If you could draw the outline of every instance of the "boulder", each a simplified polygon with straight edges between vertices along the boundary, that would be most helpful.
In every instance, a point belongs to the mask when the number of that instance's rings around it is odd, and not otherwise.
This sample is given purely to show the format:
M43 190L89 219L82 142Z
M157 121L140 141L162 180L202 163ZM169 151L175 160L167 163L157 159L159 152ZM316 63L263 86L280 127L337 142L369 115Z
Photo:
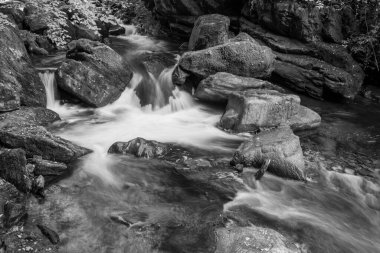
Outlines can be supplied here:
M40 106L44 107L46 104L46 94L44 86L39 77L37 72L32 66L31 61L25 48L24 44L19 36L17 29L7 25L0 24L0 55L0 88L2 91L0 97L4 97L5 100L0 100L0 111L16 110L18 103L27 106Z
M232 93L229 98L227 107L225 112L221 119L220 124L222 128L239 132L250 131L256 131L259 129L276 127L285 123L298 113L300 106L300 99L297 95L283 94L277 91L269 90L253 90L249 91Z
M154 158L159 158L164 156L168 153L169 149L168 145L164 144L154 141L146 140L142 138L137 138L128 142L119 142L115 143L109 148L108 153L113 154L118 154L125 155L129 154L133 155L137 157L141 157L149 159Z
M313 97L318 98L337 98L352 99L359 91L364 79L364 73L360 66L352 57L343 46L319 42L304 43L300 41L277 35L267 31L242 17L241 22L241 29L268 46L273 49L276 56L275 67L272 77L273 81L289 87Z
M188 52L181 57L179 64L173 75L173 80L177 85L184 86L197 86L200 81L219 72L227 72L238 76L260 78L268 78L271 74L273 70L274 55L268 47L262 46L253 40L248 40L244 41L231 41L221 45L198 51Z
M217 103L227 103L229 95L235 92L251 90L260 89L264 89L277 90L283 93L284 89L267 81L262 80L254 78L244 77L238 76L231 74L223 72L219 72L214 75L212 75L201 81L197 88L195 93L195 97L201 101Z
M241 253L245 252L254 253L268 252L287 253L298 253L302 252L297 248L297 245L286 238L281 234L274 230L268 228L256 227L258 226L241 227L233 226L235 227L221 228L216 229L216 248L215 253Z
M4 222L4 224L6 228L10 228L14 226L18 225L22 222L25 221L28 215L25 201L20 201L20 203L13 201L7 201L4 205L3 210L4 218L3 216Z
M104 106L117 100L125 89L132 77L132 72L129 68L123 61L122 57L109 47L99 42L95 42L84 39L70 42L67 58L63 64L57 69L57 83L60 88L71 94L85 103L91 106L98 107Z
M43 159L61 162L68 163L90 152L90 150L78 146L68 141L54 135L47 131L42 125L46 125L59 119L57 114L47 109L41 108L26 108L21 110L7 113L0 115L0 145L5 147L17 149L18 148L25 150L27 157L32 157L35 155L43 156Z
M126 31L125 27L118 25L113 25L110 27L109 34L114 36L123 35L127 32Z
M37 225L37 226L41 232L53 245L57 245L60 241L60 239L59 235L55 231L48 227L44 225L40 224Z
M194 25L191 35L189 43L189 49L190 51L206 49L207 48L212 47L223 44L227 42L229 38L229 31L230 21L228 17L222 15L216 14L211 14L209 15L205 15L198 18Z
M30 192L32 188L32 181L27 170L26 166L27 162L25 152L21 149L0 149L0 177L17 187L20 191L25 192Z
M294 116L290 118L288 122L287 123L291 128L294 131L300 131L313 129L319 127L321 123L321 117L319 114L312 110L306 107L302 106L300 106L299 112Z
M45 49L40 47L38 43L38 41L43 41L43 36L31 33L31 32L25 30L21 30L20 32L20 36L22 39L27 50L30 54L41 55L48 55L48 51ZM45 47L49 45L47 44L46 44Z
M296 180L306 180L303 171L305 166L304 161L303 154L299 139L288 126L281 126L283 127L262 132L252 137L249 141L245 141L238 149L238 150L234 155L231 165L235 166L241 164L244 166L250 167L261 168L265 161L270 160L270 163L268 168L268 172L280 177Z

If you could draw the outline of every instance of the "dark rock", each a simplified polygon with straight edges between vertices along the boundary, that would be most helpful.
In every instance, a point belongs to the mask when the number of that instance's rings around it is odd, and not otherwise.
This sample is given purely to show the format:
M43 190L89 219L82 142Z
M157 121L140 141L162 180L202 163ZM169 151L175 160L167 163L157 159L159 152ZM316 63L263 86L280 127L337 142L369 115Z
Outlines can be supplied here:
M86 39L94 41L100 41L101 39L101 35L83 25L73 24L72 25L72 31L71 38L72 38L76 40L82 39Z
M10 228L14 226L18 225L26 220L28 215L27 212L26 205L25 201L21 201L20 203L9 201L4 204L3 210L4 218L3 216L4 222L4 224L6 228Z
M258 89L264 89L277 90L283 92L284 90L280 87L269 82L258 79L238 76L229 73L219 72L218 74L212 75L201 81L197 88L195 93L195 97L202 101L208 102L221 103L227 103L229 95L235 92L251 90Z
M41 34L45 33L43 32L49 29L49 26L54 17L53 18L53 14L49 13L45 13L41 12L43 13L36 13L26 16L25 21L25 27L30 31L34 33Z
M184 54L181 58L178 66L174 73L173 80L177 85L184 86L191 85L196 86L200 80L204 79L219 72L225 72L244 77L266 78L270 76L273 70L274 55L269 47L261 46L253 40L249 40L245 41L233 41L214 47L198 51L188 52Z
M20 35L23 41L27 50L30 54L41 55L47 55L48 53L49 52L45 49L40 47L37 42L37 38L42 36L37 35L25 30L21 30L20 33Z
M7 95L6 105L2 105L0 100L0 108L12 105L11 108L15 108L19 97L20 99L20 104L27 106L40 106L45 107L46 103L46 94L44 86L39 77L37 71L31 66L31 61L25 48L24 44L20 38L16 29L10 26L0 25L0 32L3 36L0 36L0 50L1 54L0 61L0 86L2 90L6 91Z
M243 143L234 155L231 165L235 166L242 163L245 166L259 168L263 166L267 160L271 160L267 171L280 177L304 181L306 180L303 172L304 166L304 162L303 153L301 148L299 139L288 126L284 126L277 129L262 132L256 135L250 140Z
M25 18L25 14L22 8L22 5L20 6L17 5L21 3L19 3L15 1L9 1L8 3L2 4L0 6L0 13L2 13L8 16L9 19L13 20L16 25L17 25L19 29L22 29L24 20Z
M126 29L123 27L119 25L115 25L111 26L111 27L109 31L109 34L115 36L124 35L126 33Z
M206 49L207 48L212 47L223 44L227 42L229 38L229 31L230 21L228 17L217 14L213 14L209 15L205 15L198 18L194 25L190 39L189 44L189 49L190 51Z
M289 120L298 113L300 106L300 98L295 95L283 94L277 91L269 90L251 90L249 91L232 93L229 97L228 104L225 112L221 119L220 124L225 129L229 129L240 132L249 131L256 131L259 129L276 127L287 122Z
M96 107L102 107L117 100L128 84L132 77L132 73L128 66L123 61L122 57L110 48L102 43L82 39L69 43L69 50L67 54L67 60L61 65L57 71L57 83L60 88L71 94L87 104Z
M55 181L65 175L69 173L69 171L67 165L65 164L51 161L43 160L42 157L35 156L27 161L31 163L35 166L34 171L34 175L39 176L43 176L47 184L48 184Z
M43 235L48 239L49 239L50 242L55 245L59 243L60 241L59 235L55 231L51 229L46 226L39 224L37 226L40 230Z
M139 61L141 56L141 61L147 71L152 74L157 78L162 72L162 71L166 69L174 66L177 62L177 60L174 55L170 53L158 52L145 52L145 53L139 56Z
M141 157L149 159L154 158L158 158L162 157L166 155L169 149L167 144L163 144L155 141L151 141L140 138L135 139L128 142L118 142L114 144L109 148L108 153L113 154L118 154L125 155L129 154L134 155L137 157Z
M4 83L0 82L0 112L6 112L16 110L20 107L20 98L19 94L15 90L10 83Z
M27 161L25 152L21 149L6 149L2 148L4 149L0 149L0 177L13 184L18 189L23 192L30 192L32 188L32 181L29 173L26 168Z

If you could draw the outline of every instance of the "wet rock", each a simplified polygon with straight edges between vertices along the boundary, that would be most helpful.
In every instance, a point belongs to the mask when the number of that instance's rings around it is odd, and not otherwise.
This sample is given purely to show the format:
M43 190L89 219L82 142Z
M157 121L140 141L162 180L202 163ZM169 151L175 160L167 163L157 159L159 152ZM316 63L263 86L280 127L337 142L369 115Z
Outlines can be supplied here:
M225 112L221 119L220 124L224 129L230 129L238 132L251 131L255 131L261 128L267 128L276 127L287 122L290 119L298 113L300 106L300 99L298 96L294 95L283 94L277 91L269 90L258 90L254 91L250 91L235 93L230 95L227 107Z
M217 244L215 253L237 253L248 252L253 253L270 252L293 253L300 253L300 250L298 250L296 245L279 233L277 231L267 228L258 227L254 226L248 227L240 227L218 228L216 231Z
M174 55L170 53L160 52L147 52L142 55L141 54L141 59L142 63L147 71L152 74L157 78L162 72L162 71L166 69L174 66L177 62L177 60Z
M201 81L197 88L195 93L195 97L202 101L208 102L221 103L227 103L229 95L230 95L234 92L251 90L252 89L264 89L277 90L281 92L284 91L282 88L267 81L262 80L254 78L244 77L234 75L229 73L219 72Z
M37 226L40 230L43 235L48 239L49 239L50 242L55 245L59 243L60 241L59 235L53 230L48 227L41 224L38 224Z
M20 33L20 35L28 52L31 54L40 55L47 55L48 53L48 51L40 46L38 43L38 41L42 41L41 35L34 34L30 32L25 30L21 30Z
M122 57L109 47L99 42L95 42L83 39L70 42L66 61L57 69L57 83L59 87L87 104L96 107L102 107L117 100L128 84L132 77L132 73L128 66L123 61Z
M46 126L52 123L60 120L60 119L59 115L55 112L51 110L45 108L39 107L21 107L19 110L6 113L0 114L0 121L5 122L26 122L30 124L34 124L39 125Z
M252 139L243 143L235 154L230 164L234 166L241 164L245 166L259 168L263 166L267 160L271 160L267 171L280 177L298 180L306 180L303 172L304 168L304 161L303 154L299 139L288 126L284 126L277 129L262 132L252 137Z
M198 18L194 25L190 39L189 44L189 49L190 51L206 49L207 48L223 44L227 42L229 38L229 33L228 35L229 30L230 22L229 18L225 16L217 14L213 14L209 15L205 15Z
M114 144L109 148L108 153L113 154L118 154L125 155L129 154L134 155L137 157L141 157L149 159L162 157L166 155L169 149L167 144L163 144L155 141L146 140L142 138L137 138L128 142L118 142Z
M32 163L35 167L34 168L34 175L39 176L43 176L44 180L48 184L56 180L69 173L69 170L66 164L52 161L44 160L39 156L34 156L33 158L28 160L28 162Z
M59 137L55 136L46 130L44 127L29 123L9 120L5 120L0 123L0 145L2 145L11 148L21 148L25 150L27 156L32 158L35 154L41 156L45 159L60 162L69 163L84 155L90 153L90 150L79 146Z
M2 91L0 97L4 97L5 100L0 101L0 111L10 111L18 108L18 104L28 106L40 106L45 107L46 103L46 94L44 86L39 77L37 72L32 66L31 61L26 50L23 42L19 36L17 29L6 25L0 25L0 32L3 36L0 36L0 51L1 55L0 60L0 90Z
M115 36L124 35L126 33L126 29L123 27L119 25L115 25L111 26L111 27L109 31L109 34Z
M300 106L299 111L295 116L291 117L287 123L291 128L293 131L297 131L308 130L316 128L320 126L321 122L321 117L319 114L312 110L306 107L302 106Z
M122 213L115 213L110 215L111 220L117 223L119 223L128 227L129 227L134 224L141 222L145 222L147 220L148 216L147 214L141 211L132 209L130 211Z
M268 47L262 46L253 40L247 40L245 41L236 41L228 42L222 45L217 46L198 51L188 52L181 57L179 64L173 75L173 82L180 86L197 86L200 81L219 72L225 72L244 77L265 78L269 77L273 70L274 56L272 52Z
M25 152L21 149L6 149L2 148L4 149L0 149L0 177L11 183L18 188L21 192L30 192L32 188L32 181L30 177L29 173L26 168L26 156Z
M10 202L6 202L3 208L4 220L4 224L6 228L10 228L19 224L26 220L27 216L28 216L26 207L26 203L23 201L19 203L8 201Z

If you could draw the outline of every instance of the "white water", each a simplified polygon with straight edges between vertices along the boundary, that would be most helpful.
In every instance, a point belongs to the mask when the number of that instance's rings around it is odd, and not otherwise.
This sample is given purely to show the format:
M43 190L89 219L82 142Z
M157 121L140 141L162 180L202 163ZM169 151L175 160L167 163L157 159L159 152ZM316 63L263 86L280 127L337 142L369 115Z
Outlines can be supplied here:
M55 76L55 69L40 69L39 75L45 87L46 92L47 96L47 108L54 110L54 109L59 107L58 94L57 86Z

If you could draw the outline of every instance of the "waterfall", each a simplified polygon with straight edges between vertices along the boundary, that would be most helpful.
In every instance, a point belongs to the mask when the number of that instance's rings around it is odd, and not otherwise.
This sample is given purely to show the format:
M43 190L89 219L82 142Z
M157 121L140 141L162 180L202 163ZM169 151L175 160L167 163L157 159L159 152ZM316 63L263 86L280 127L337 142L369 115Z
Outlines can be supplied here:
M47 108L51 109L56 107L59 105L58 96L58 91L55 76L55 69L40 69L39 75L45 87L47 98Z

